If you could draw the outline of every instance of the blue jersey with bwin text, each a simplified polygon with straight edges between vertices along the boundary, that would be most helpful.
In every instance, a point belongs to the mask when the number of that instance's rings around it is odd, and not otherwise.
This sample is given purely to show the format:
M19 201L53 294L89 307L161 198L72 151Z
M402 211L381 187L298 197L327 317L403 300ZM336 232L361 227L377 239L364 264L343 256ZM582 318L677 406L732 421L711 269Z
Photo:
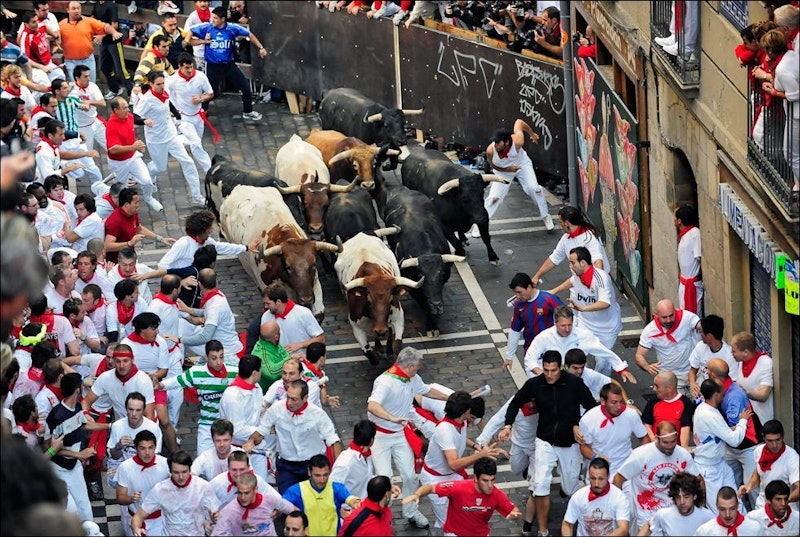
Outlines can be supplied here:
M201 39L205 39L210 33L211 42L205 45L205 62L213 64L224 64L234 61L233 49L236 38L241 36L246 37L250 36L249 30L237 24L227 23L221 28L214 27L212 23L205 23L196 26L191 29L193 35Z
M553 326L554 322L554 312L557 307L563 305L562 301L556 296L545 291L539 291L537 297L530 301L514 300L513 305L514 311L511 323L511 330L518 332L522 331L524 342L523 348L526 352L534 337L542 331Z

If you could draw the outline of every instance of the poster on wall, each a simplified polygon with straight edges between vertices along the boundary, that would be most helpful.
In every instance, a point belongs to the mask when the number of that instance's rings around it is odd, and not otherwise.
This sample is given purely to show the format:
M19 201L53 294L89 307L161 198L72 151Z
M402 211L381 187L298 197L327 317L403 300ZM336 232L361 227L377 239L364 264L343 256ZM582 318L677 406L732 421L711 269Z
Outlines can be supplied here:
M591 61L579 58L575 63L577 93L575 97L577 128L577 161L580 188L579 203L591 221L599 229L611 266L612 277L622 276L642 303L646 302L640 239L641 219L637 154L638 123Z

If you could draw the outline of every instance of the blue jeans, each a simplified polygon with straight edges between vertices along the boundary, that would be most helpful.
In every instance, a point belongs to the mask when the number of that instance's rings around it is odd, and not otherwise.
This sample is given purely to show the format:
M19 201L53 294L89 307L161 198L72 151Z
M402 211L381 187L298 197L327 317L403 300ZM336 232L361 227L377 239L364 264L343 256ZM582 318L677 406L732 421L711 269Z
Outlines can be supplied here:
M90 68L90 80L96 83L97 76L96 69L96 62L93 54L88 57L88 58L76 60L65 59L64 63L67 69L67 75L70 80L74 80L73 69L79 65L84 65Z
M233 61L226 63L211 63L207 61L206 68L206 73L215 96L220 95L220 86L223 80L230 82L238 88L242 94L243 112L248 113L252 112L252 94L249 81L247 78Z

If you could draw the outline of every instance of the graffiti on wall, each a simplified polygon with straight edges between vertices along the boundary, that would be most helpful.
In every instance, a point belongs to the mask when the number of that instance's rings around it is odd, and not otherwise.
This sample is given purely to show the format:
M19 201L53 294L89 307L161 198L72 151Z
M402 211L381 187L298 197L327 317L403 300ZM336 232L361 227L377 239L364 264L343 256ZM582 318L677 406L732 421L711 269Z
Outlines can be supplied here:
M553 141L553 136L544 117L540 111L545 106L559 116L564 110L565 103L563 79L551 72L545 70L532 62L517 58L515 61L517 69L517 79L520 83L519 90L519 97L520 113L526 118L534 131L540 133L542 143L545 150L550 149Z
M640 209L635 120L592 64L580 58L575 64L577 94L575 98L577 126L578 166L583 208L589 217L602 232L602 238L614 273L618 271L625 277L634 289L642 289L643 297L642 264L639 240L641 216Z

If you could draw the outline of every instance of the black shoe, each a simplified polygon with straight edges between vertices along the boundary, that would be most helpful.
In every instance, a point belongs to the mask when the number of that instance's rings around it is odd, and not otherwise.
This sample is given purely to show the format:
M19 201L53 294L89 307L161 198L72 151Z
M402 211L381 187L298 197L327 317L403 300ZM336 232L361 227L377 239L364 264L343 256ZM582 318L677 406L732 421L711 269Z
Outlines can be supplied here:
M100 481L93 481L88 484L88 489L89 497L91 501L99 501L104 500L104 494L102 485Z

